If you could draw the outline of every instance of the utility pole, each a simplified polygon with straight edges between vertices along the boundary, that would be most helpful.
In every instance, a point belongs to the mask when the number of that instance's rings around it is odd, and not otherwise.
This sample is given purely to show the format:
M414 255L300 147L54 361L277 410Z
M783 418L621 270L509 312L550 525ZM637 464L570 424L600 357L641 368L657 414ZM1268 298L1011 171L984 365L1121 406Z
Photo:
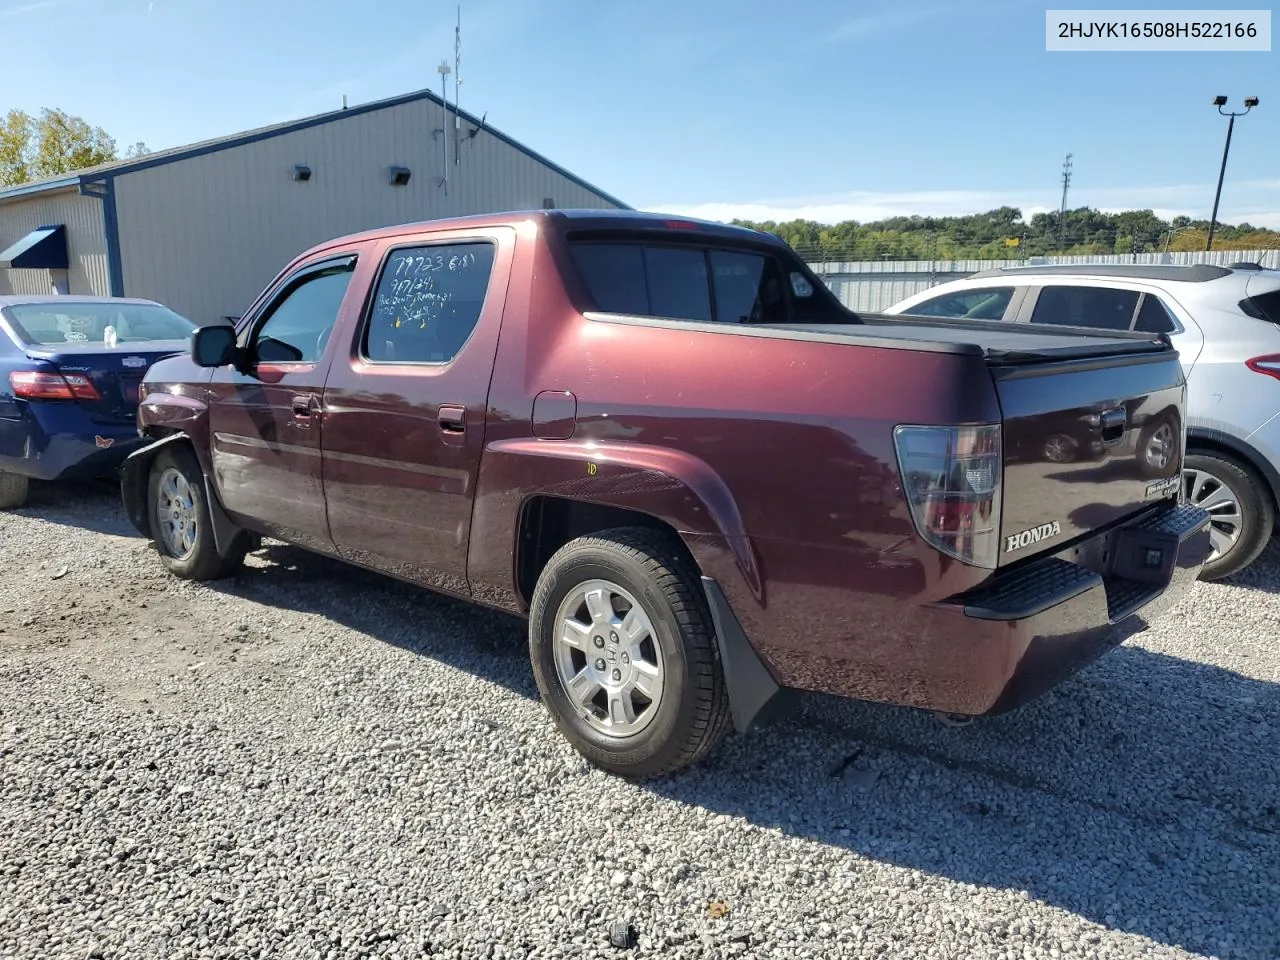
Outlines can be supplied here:
M1068 194L1072 173L1072 153L1067 153L1063 164L1062 179L1063 189L1060 209L1059 228L1059 245L1060 253L1065 247L1065 214Z
M1220 114L1229 117L1229 122L1210 224L1207 236L1206 252L1211 251L1215 231L1220 199L1225 173L1235 118L1246 114L1260 102L1257 96L1249 97L1244 100L1245 110L1238 112L1224 111L1223 108L1229 99L1225 96L1218 96L1213 100Z

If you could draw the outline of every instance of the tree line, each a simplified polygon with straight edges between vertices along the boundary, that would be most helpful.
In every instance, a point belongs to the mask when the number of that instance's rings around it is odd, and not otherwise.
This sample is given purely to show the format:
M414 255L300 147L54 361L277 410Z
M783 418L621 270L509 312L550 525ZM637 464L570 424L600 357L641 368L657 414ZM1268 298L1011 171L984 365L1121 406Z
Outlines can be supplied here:
M10 109L0 120L0 188L68 173L121 159L116 141L101 127L91 125L83 119L59 109L43 108L37 117L17 109ZM137 142L125 150L122 157L131 158L151 152L143 142Z
M1149 209L1108 214L1085 206L1060 213L1036 213L1027 221L1017 207L1002 207L984 213L945 217L908 216L863 223L851 220L831 225L800 219L785 222L734 220L735 224L767 231L782 238L807 259L848 260L1018 259L1038 256L1121 254L1205 250L1209 221L1180 216L1166 221ZM1215 229L1214 249L1248 250L1280 247L1280 232L1244 223L1233 225L1219 223Z

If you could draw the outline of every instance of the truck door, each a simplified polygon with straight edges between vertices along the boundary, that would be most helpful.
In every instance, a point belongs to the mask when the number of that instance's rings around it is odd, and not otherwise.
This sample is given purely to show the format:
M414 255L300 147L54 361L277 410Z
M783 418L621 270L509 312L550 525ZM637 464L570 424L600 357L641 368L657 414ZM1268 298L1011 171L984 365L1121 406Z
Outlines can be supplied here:
M209 383L210 445L215 484L224 507L251 527L322 552L334 553L326 519L320 456L323 420L320 400L333 351L330 339L350 290L356 257L328 255L300 267L282 280L241 330L240 343L247 359L238 368L218 368Z
M463 595L469 593L466 568L473 496L484 440L488 396L516 238L512 228L493 227L389 240L381 248L379 270L364 315L330 371L325 387L324 488L332 537L340 556L428 586Z

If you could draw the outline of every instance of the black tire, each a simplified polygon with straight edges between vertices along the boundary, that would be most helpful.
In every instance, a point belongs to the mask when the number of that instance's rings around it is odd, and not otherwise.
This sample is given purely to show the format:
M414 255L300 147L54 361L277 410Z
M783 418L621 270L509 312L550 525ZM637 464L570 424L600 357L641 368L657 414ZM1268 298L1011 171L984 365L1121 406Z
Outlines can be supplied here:
M23 506L26 502L29 490L29 479L23 475L0 471L0 509L11 509Z
M241 567L248 543L244 535L239 536L228 556L220 556L216 549L208 506L206 502L203 471L189 447L178 445L167 447L159 452L152 463L148 485L147 510L151 537L166 568L173 574L184 579L200 581L230 577ZM190 552L180 556L170 548L162 535L157 509L161 480L167 470L176 470L187 482L195 518L195 534Z
M1207 563L1201 572L1200 580L1215 581L1231 576L1249 566L1265 548L1272 534L1275 521L1275 508L1271 497L1264 487L1262 481L1251 468L1222 453L1188 453L1184 461L1184 469L1202 471L1234 492L1240 505L1241 529L1239 537L1230 550ZM1187 474L1184 484L1190 504L1191 478Z
M530 654L537 686L559 730L588 761L609 772L636 779L660 776L697 762L719 743L729 726L728 696L718 658L712 622L697 573L672 538L644 528L620 528L573 540L552 556L539 578L531 605L529 625ZM650 723L638 732L622 739L596 730L575 708L557 671L555 645L559 607L576 587L597 578L617 585L635 597L652 625L652 641L661 646L663 685Z

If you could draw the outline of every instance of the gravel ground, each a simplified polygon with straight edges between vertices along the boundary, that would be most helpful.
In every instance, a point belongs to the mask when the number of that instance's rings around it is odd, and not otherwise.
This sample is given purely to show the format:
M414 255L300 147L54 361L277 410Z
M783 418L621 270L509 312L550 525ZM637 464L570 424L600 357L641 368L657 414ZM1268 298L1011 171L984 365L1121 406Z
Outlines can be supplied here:
M1280 556L1276 546L1232 585L1201 585L1177 611L1047 697L1013 715L952 730L910 711L805 696L780 725L729 741L703 766L649 785L632 785L592 770L560 740L535 698L520 622L270 543L235 581L200 587L171 579L124 520L110 484L40 487L28 508L0 516L0 957L815 957L848 956L1001 958L1280 957ZM611 922L632 922L639 940L628 952L608 945Z

